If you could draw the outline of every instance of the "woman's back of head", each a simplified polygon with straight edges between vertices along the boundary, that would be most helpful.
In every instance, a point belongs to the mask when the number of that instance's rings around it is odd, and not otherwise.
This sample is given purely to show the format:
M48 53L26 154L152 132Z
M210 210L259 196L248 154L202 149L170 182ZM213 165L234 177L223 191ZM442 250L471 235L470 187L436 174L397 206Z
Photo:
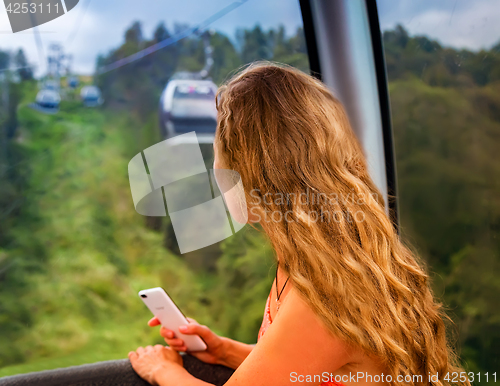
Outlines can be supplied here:
M224 161L245 174L258 171L257 176L248 174L243 177L252 187L256 181L261 188L260 172L264 171L270 183L274 183L276 188L288 188L289 182L307 183L309 179L316 179L318 175L341 173L346 169L350 172L366 180L367 174L365 160L360 146L352 130L343 106L320 81L292 67L268 62L257 62L249 66L219 90L220 99L218 105L219 115L218 136L222 141L216 141L227 148L221 148ZM286 179L281 178L283 169L288 171ZM238 149L238 154L232 154L231 149ZM239 163L245 163L248 167L240 167Z

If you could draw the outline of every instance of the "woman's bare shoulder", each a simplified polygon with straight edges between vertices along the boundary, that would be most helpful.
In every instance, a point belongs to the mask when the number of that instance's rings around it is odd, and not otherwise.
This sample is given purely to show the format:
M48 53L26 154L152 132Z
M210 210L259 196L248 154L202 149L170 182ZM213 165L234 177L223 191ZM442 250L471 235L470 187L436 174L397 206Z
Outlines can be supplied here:
M368 353L360 347L348 342L333 334L316 314L311 307L295 289L291 288L285 301L290 302L286 317L288 318L287 323L292 323L291 328L295 328L298 334L302 330L306 331L304 337L316 346L316 355L322 355L334 357L331 353L342 353L342 366L338 367L339 362L335 360L327 371L344 373L345 372L362 372L370 374L379 374L385 370L385 366L382 360ZM280 317L279 311L276 318Z
M276 322L281 318L286 318L286 330L290 332L294 331L315 346L318 355L327 355L333 352L340 353L346 362L349 362L360 356L358 350L347 342L334 335L329 329L299 292L292 286L284 299L280 310L276 316Z

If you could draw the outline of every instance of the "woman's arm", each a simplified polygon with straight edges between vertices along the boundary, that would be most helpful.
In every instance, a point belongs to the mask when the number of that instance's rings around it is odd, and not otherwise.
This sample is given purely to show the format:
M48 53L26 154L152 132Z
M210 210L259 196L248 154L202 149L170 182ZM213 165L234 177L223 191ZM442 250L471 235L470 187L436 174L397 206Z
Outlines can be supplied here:
M180 332L187 335L198 335L204 340L207 345L207 349L203 351L190 352L190 354L206 363L223 365L233 369L237 368L249 354L255 345L251 345L243 343L227 338L219 336L210 330L207 326L201 325L195 320L188 317L189 325L179 327ZM169 347L177 351L186 351L186 347L183 340L175 337L175 332L161 326L160 333L164 338ZM155 316L147 323L152 327L161 325L160 321Z
M231 338L220 337L223 341L223 345L225 346L225 353L224 357L217 363L233 369L237 369L240 365L247 357L255 346L230 339Z
M201 325L195 320L191 318L187 318L190 323L188 325L179 327L180 332L187 335L198 335L204 340L207 345L207 349L203 351L190 352L191 355L206 363L223 365L233 369L236 369L250 353L254 346L236 341L231 339L219 336L212 331L207 326ZM186 351L186 347L183 340L175 337L175 332L162 326L159 333L164 337L167 344L173 349L177 351ZM147 323L151 326L156 326L161 324L155 316Z
M182 367L176 367L166 371L159 369L156 374L155 379L156 383L153 383L153 385L164 386L180 386L178 385L187 386L215 386L212 384L208 383L196 378L190 374Z

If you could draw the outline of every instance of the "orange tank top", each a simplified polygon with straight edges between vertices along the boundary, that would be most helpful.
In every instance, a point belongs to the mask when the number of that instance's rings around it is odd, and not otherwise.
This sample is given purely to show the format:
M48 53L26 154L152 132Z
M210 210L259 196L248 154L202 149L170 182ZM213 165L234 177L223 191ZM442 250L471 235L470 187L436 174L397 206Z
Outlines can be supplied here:
M263 319L258 335L258 340L260 340L269 326L272 322L270 314L270 294L269 296L266 303L264 315ZM327 381L329 382L324 382L319 385L321 386L344 386L342 383L333 381Z

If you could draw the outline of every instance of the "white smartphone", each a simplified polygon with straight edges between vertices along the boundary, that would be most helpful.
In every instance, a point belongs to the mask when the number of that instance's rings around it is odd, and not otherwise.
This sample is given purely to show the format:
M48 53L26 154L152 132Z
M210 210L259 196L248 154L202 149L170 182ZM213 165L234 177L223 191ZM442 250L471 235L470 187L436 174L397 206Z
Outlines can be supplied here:
M207 346L200 336L196 335L185 335L181 333L178 328L182 325L186 325L189 323L184 315L168 295L163 288L159 287L150 289L146 289L139 292L139 296L152 313L157 317L163 327L174 331L176 338L179 338L183 340L188 351L202 351L207 349Z

